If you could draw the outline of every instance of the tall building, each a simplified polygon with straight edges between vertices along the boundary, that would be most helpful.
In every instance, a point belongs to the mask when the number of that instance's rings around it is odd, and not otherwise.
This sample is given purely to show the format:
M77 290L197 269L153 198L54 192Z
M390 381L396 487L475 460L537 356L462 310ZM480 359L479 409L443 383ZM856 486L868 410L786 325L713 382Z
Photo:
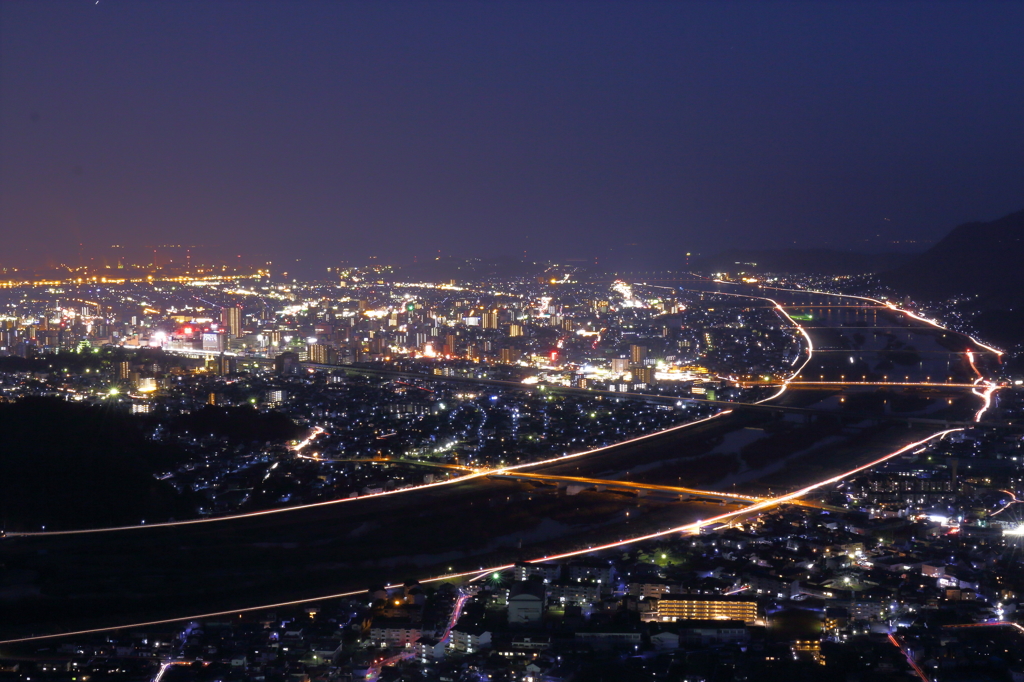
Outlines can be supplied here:
M635 383L646 385L648 388L654 386L655 382L655 368L650 366L633 367L633 379Z
M495 311L487 311L482 314L481 326L486 329L498 329L498 313Z
M241 335L242 321L242 309L236 306L231 306L222 308L221 315L221 325L231 336L236 338Z
M130 377L130 363L127 361L121 361L115 364L116 378L119 380L128 380Z
M630 346L630 359L632 364L637 365L643 364L647 357L648 350L646 346L634 344Z
M279 375L295 375L300 372L301 366L298 354L294 352L284 352L275 357L275 372Z
M337 355L333 348L324 344L309 344L307 348L308 356L308 361L319 364L337 364Z

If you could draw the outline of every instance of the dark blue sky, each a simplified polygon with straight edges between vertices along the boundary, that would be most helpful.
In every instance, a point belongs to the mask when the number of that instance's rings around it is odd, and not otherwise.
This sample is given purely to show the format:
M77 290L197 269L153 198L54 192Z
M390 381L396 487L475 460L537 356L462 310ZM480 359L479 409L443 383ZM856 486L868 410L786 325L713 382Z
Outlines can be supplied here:
M75 253L76 245L198 243L326 261L374 256L528 254L533 257L594 256L633 242L658 254L754 247L879 247L891 240L936 240L959 222L994 218L1024 206L1024 6L1022 2L620 2L191 2L107 0L0 2L0 264L12 264L25 250Z

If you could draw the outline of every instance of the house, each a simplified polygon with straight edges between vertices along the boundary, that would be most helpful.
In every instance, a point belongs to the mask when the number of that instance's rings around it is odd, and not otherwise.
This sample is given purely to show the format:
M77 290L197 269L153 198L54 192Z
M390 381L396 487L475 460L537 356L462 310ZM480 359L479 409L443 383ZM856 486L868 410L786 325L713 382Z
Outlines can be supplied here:
M601 585L594 583L559 582L547 586L547 596L551 599L562 604L575 605L589 605L601 600Z

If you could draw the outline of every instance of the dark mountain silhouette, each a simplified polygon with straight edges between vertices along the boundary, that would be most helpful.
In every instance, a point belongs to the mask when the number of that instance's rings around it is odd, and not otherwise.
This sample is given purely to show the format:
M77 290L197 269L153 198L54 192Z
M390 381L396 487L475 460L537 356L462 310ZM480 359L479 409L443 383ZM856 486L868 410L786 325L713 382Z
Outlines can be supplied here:
M897 290L919 298L941 300L963 295L977 297L978 306L987 309L1020 309L1024 304L1024 209L990 222L973 222L958 226L937 244L902 267L884 274L883 280Z
M144 519L155 521L193 516L198 498L190 493L180 494L168 483L154 478L155 473L169 468L183 460L185 453L175 446L153 442L146 437L142 419L115 407L102 407L69 402L55 398L28 397L13 403L0 403L0 521L9 530L46 528L51 530L137 523Z

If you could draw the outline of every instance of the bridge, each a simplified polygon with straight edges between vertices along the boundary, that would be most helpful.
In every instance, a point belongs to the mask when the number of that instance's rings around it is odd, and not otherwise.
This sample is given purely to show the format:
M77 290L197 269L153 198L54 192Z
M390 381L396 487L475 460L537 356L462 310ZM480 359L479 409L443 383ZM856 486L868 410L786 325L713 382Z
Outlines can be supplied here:
M635 494L639 497L646 497L652 492L675 497L680 500L711 500L745 505L763 499L750 495L702 490L684 487L669 486L637 482L554 475L518 472L500 472L487 476L492 479L522 481L556 485L560 489L565 489L568 494L573 495L586 490L627 492Z
M628 481L518 472L498 472L488 475L490 479L520 481L544 484L554 484L558 490L565 490L568 495L573 495L589 490L600 492L612 491L630 493L642 498L654 493L662 497L671 497L680 500L704 502L711 501L742 506L772 499L739 493L696 489L679 486L672 486ZM787 503L831 512L849 512L847 509L815 501L792 499Z

